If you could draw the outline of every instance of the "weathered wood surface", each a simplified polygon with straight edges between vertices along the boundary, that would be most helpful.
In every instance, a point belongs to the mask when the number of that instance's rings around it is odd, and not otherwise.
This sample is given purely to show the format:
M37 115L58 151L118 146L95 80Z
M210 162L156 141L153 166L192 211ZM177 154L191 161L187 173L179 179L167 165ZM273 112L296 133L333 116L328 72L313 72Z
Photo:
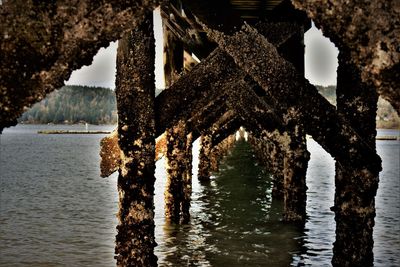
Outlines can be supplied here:
M170 87L179 77L179 76L183 71L183 67L184 61L183 57L184 53L183 44L176 36L171 30L168 26L168 22L167 18L162 20L163 34L163 39L164 45L163 49L164 65L164 70L165 86ZM177 17L181 12L181 6L180 1L171 1L171 6L176 12ZM176 7L172 6L173 3Z
M264 72L264 81L268 81L271 86L265 83L261 84L270 100L273 101L276 108L275 112L283 117L287 113L287 101L291 101L297 106L297 110L293 110L290 112L301 112L304 117L302 122L307 132L313 136L315 140L321 144L328 152L336 158L348 159L353 162L357 161L357 158L349 158L346 152L350 149L355 149L354 144L349 144L348 140L352 135L358 136L345 121L337 115L335 108L320 95L314 86L310 84L302 77L298 76L292 65L280 57L273 46L264 38L258 35L255 30L249 30L249 33L243 33L239 36L233 36L229 38L236 38L237 43L231 47L231 50L242 51L241 37L245 39L247 34L249 38L247 46L252 45L253 49L259 49L252 55L260 55L265 53L265 51L273 51L262 58L270 64L265 66L265 70L270 70L269 73ZM218 81L222 70L217 67L222 65L228 74L234 73L234 77L243 77L243 74L239 75L241 71L231 60L227 60L229 57L220 50L216 50L209 58L198 65L198 72L188 84L202 85L200 90L189 95L196 97L196 93L204 91ZM249 58L248 53L242 53L242 60L246 61L241 63L254 67L261 67L258 61L253 57ZM365 152L377 156L369 147L360 140L357 150L361 153ZM171 102L168 108L172 110L166 114L174 114L179 113L178 105ZM160 98L158 103L165 103L170 96L160 94ZM187 88L182 84L178 85L179 80L176 84L179 89ZM285 80L290 80L294 82L286 85ZM261 46L253 45L257 39ZM162 119L172 121L174 121L166 116ZM221 65L217 64L213 61L221 62ZM206 74L206 78L199 74ZM309 100L302 103L302 99ZM281 66L285 66L283 72ZM210 73L206 73L206 69L210 71ZM194 89L197 86L189 86ZM374 166L379 169L380 165ZM200 69L206 65L208 67ZM219 88L222 85L217 84ZM376 160L372 163L376 164Z
M273 175L273 183L272 194L273 198L283 200L284 195L283 188L284 174L283 176L284 158L284 152L280 146L280 135L278 131L269 132L265 130L262 135L258 134L255 135L250 131L248 138L249 145L251 145L256 156L261 165L266 167L267 171Z
M121 150L118 143L118 127L112 133L105 137L101 139L100 144L100 177L107 177L116 171L117 171L120 166L121 162ZM167 135L163 134L156 139L155 156L155 162L162 158L165 154L167 149L166 142L166 136Z
M184 16L179 10L176 6L171 3L167 2L163 2L161 6L160 13L162 17L164 25L168 27L169 31L175 35L175 38L179 39L182 43L185 50L195 54L200 60L204 59L215 49L216 45L215 43L209 41L207 35L203 32L198 31L202 31L202 27L198 25L196 21L191 14L189 10L184 10Z
M212 137L209 133L207 134L203 134L200 139L199 163L198 168L198 180L201 182L205 182L209 181L211 174L211 159L212 141Z
M373 231L375 212L375 196L377 191L379 179L379 172L373 169L369 169L368 166L361 168L348 163L337 161L336 164L335 187L335 206L331 209L335 212L336 230L336 240L333 247L334 255L332 261L333 266L373 266ZM351 60L349 52L344 51L340 51L339 56L339 62L337 82L337 109L339 113L349 121L357 132L375 152L376 146L375 141L376 131L376 123L375 119L377 107L378 96L374 87L361 81L361 73ZM360 157L368 158L369 154L365 154Z
M16 119L24 112L24 107L28 107L41 100L49 93L61 87L73 71L85 65L90 65L93 57L101 47L107 46L109 42L118 40L124 33L133 28L143 19L144 13L155 8L161 2L157 0L146 0L116 1L112 0L96 1L23 1L2 1L0 9L0 26L1 30L0 39L0 92L1 96L0 109L0 133L4 127L8 127L17 124Z
M182 208L185 204L184 201L189 200L190 204L190 198L184 198L184 188L192 184L185 184L186 180L187 170L188 165L186 160L189 152L186 148L188 143L187 136L187 131L185 122L181 121L179 123L166 131L167 148L166 159L166 169L167 173L165 190L164 194L165 204L165 215L166 219L178 224L181 219ZM187 213L185 217L190 216Z
M294 67L280 56L274 46L249 25L245 25L240 31L232 35L228 35L215 31L210 31L210 36L220 44L218 45L234 58L236 64L245 70L264 90L274 108L275 113L282 114L286 125L293 124L299 124L329 153L339 161L348 162L357 166L362 166L377 170L381 169L380 160L375 151L368 146L344 118L338 115L334 106L318 93L317 89L303 77L298 75ZM371 155L368 159L361 158L363 154ZM355 138L358 142L350 142ZM356 151L350 155L349 151Z
M234 146L236 142L236 138L234 134L230 134L232 135L228 135L225 139L221 141L212 148L210 155L210 170L213 172L218 172L221 160L231 151ZM234 130L233 133L235 132Z
M187 222L191 216L189 212L191 195L191 165L192 157L191 144L192 140L188 136L190 132L185 121L181 120L176 124L166 130L166 143L167 147L166 156L166 169L167 173L165 190L164 194L165 198L165 218L175 223ZM177 80L184 69L184 54L183 45L165 24L166 20L164 19L163 32L164 30L164 73L166 86L169 87ZM182 14L180 1L173 1L174 7L177 17Z
M228 56L221 49L217 48L204 60L197 65L188 73L182 76L167 90L162 91L157 97L155 106L156 110L156 132L158 136L163 133L165 129L172 126L180 120L187 120L195 115L201 109L209 105L213 101L218 103L220 95L224 93L223 88L229 88L227 84L235 85L239 81L245 78L246 73L236 66L232 59ZM275 45L279 46L289 39L299 27L289 23L273 23L263 27L263 31L272 41Z
M121 152L121 161L118 178L119 206L115 253L118 266L157 266L157 258L154 253L155 241L154 231L155 227L154 222L155 144L155 123L154 114L155 84L154 70L155 44L153 32L153 16L150 10L141 24L119 41L117 57L116 93L118 112L118 141Z

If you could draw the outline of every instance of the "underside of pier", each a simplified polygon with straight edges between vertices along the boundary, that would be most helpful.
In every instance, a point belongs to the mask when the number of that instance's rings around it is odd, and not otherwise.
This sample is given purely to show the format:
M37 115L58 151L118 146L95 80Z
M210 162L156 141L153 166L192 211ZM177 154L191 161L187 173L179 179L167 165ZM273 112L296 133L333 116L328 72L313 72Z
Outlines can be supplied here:
M235 142L234 134L243 126L258 159L273 176L273 197L284 201L283 222L305 225L307 200L306 174L310 154L307 150L306 134L312 136L336 161L334 213L336 224L336 238L332 262L333 266L371 266L373 262L373 231L375 212L375 198L382 164L375 147L375 120L378 95L387 99L399 113L400 107L399 73L400 55L400 5L398 1L328 1L269 0L235 1L188 0L92 1L85 0L40 2L2 0L0 6L1 43L0 56L0 129L14 125L25 109L44 98L50 92L62 86L73 70L89 64L99 48L118 40L116 91L118 114L118 128L101 142L101 174L105 177L118 171L119 210L115 252L118 266L156 266L154 227L154 183L155 161L164 156L166 160L165 217L172 223L189 223L192 185L192 143L200 137L200 147L198 179L206 184ZM337 82L337 107L330 104L304 76L304 33L311 27L311 19L340 50ZM155 50L152 11L159 7L163 24L165 89L155 98L154 71Z

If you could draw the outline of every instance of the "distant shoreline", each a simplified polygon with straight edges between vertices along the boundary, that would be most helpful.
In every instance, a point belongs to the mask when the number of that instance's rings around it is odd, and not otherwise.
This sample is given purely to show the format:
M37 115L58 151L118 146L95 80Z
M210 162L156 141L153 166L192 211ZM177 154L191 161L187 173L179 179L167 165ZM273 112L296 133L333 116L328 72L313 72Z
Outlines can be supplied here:
M41 130L36 133L41 134L109 134L112 132L108 131L80 131L62 130Z
M38 123L24 122L20 122L17 124L24 125L38 125L57 126L75 126L73 125L85 126L85 123L57 123L59 124L51 123ZM380 130L378 129L386 130L399 130L400 132L400 128L396 127L380 127L375 129ZM108 124L88 124L91 126L115 126L118 124L116 123L112 123Z

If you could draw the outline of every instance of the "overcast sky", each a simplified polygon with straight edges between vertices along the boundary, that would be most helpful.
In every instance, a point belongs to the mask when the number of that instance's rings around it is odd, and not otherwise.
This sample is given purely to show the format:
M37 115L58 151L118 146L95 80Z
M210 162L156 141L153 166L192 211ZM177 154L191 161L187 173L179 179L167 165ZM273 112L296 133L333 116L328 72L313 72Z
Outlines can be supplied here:
M314 26L305 33L305 44L306 48L305 59L305 77L312 83L318 85L336 85L336 79L337 58L338 50L327 38L323 37L321 32ZM83 67L73 72L66 84L70 85L74 84L106 87L111 88L115 88L115 80L116 58L117 42L112 42L109 47L100 49L98 53L93 60L92 65ZM164 88L163 70L162 39L162 32L161 19L158 12L154 17L156 45L156 88Z

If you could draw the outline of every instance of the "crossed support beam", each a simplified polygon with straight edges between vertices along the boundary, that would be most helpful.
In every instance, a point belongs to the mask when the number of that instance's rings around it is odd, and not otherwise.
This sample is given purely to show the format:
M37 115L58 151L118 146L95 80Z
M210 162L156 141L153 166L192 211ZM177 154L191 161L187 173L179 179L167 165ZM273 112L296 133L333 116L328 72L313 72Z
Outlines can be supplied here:
M182 77L156 98L155 103L161 104L155 107L156 135L163 133L167 127L175 125L177 121L184 119L192 115L197 105L206 103L213 105L214 101L205 101L206 96L215 96L216 89L224 88L223 84L231 83L237 86L235 91L242 92L240 85L254 89L254 82L248 82L245 77L250 77L258 83L264 91L264 98L255 97L262 105L272 107L272 109L254 109L252 114L259 114L264 116L270 114L273 121L283 122L286 127L292 127L298 130L299 125L307 132L340 162L352 165L358 171L360 181L368 182L370 175L377 174L380 169L380 161L374 150L367 144L361 138L323 97L319 95L315 88L302 77L297 74L293 66L277 54L275 47L250 26L246 26L239 32L230 36L226 36L219 32L210 31L210 36L219 42L220 47L190 72ZM238 47L243 48L243 43L246 56L239 54ZM227 73L227 75L221 75L222 65ZM185 114L181 113L182 106L187 107ZM368 159L361 156L363 152L369 154ZM255 120L257 124L262 125L266 122ZM305 97L310 100L305 102L299 100ZM184 96L176 92L185 92ZM364 194L356 197L365 198ZM263 53L264 57L256 56ZM288 79L293 83L287 84ZM270 104L265 103L266 98Z
M350 90L337 94L344 96L342 106L338 105L338 112L318 94L316 90L294 71L293 67L280 57L274 47L274 38L280 34L270 36L260 31L266 39L247 25L242 31L237 33L240 27L230 29L229 35L206 29L220 46L214 54L221 60L208 65L213 59L205 58L203 66L209 68L199 72L197 77L187 75L188 83L183 82L175 87L179 92L179 85L190 100L203 98L211 88L220 88L223 83L221 77L227 77L221 70L221 65L234 80L250 77L250 87L256 82L264 91L266 102L285 125L294 126L299 125L329 152L337 161L335 212L337 224L334 265L371 265L372 241L372 227L375 213L374 202L380 168L380 161L370 137L374 135L371 119L372 109L367 111L366 117L358 111L374 106L373 94ZM121 38L132 26L140 24L147 12L158 5L160 1L108 1L96 2L81 1L78 8L81 12L73 12L76 8L59 1L48 3L29 2L22 5L20 1L3 1L1 10L0 23L7 31L2 37L4 41L1 46L1 89L3 97L0 109L0 130L14 124L24 108L43 98L46 94L61 86L73 70L88 63L99 48L111 41ZM140 178L145 177L140 169L137 173L139 179L133 179L136 175L133 170L142 164L138 157L148 160L144 169L151 171L154 158L154 142L139 134L143 128L151 136L159 136L167 127L173 127L181 118L190 117L177 112L181 103L194 108L183 95L166 94L156 100L173 113L163 115L155 106L154 119L149 107L154 104L147 81L143 83L137 77L144 71L132 67L131 71L136 75L134 81L138 83L131 88L121 85L119 93L119 112L130 116L130 111L141 109L137 105L129 106L122 96L140 95L139 104L149 103L137 119L121 117L118 131L121 163L118 167L120 171L121 212L119 229L123 232L117 238L118 262L129 264L130 252L135 251L124 238L133 233L132 240L145 241L145 245L137 251L142 264L154 265L152 249L151 221L148 228L142 227L140 231L129 232L130 219L139 220L139 224L147 224L146 218L151 218L151 173L145 182ZM362 66L366 65L360 79L367 81L370 73L373 78L372 82L385 97L399 110L399 96L397 88L399 59L396 43L397 37L389 19L382 19L375 23L376 12L363 12L374 15L353 17L364 19L352 20L352 31L348 35L348 19L340 22L338 18L353 16L353 12L347 12L346 8L374 11L398 21L397 8L390 3L382 4L387 8L381 9L381 1L373 1L366 6L358 0L348 5L340 0L338 5L329 0L330 8L323 8L326 1L292 1L307 10L339 45L343 53L351 53L351 62L347 59L342 61L341 67L350 66L344 73L359 69L350 63L358 62ZM130 218L129 205L137 209L145 206L145 211L140 218ZM35 23L24 23L30 18L32 10L39 16ZM145 201L137 207L132 197L136 194ZM193 87L192 82L200 82L194 86L201 89L195 93L183 85ZM364 46L361 57L356 57L360 42ZM362 40L365 27L370 38L366 43ZM358 232L353 240L348 240L355 228ZM354 125L360 121L369 128ZM201 1L185 1L196 5ZM347 102L345 98L354 99L353 103ZM150 124L156 120L155 130ZM364 86L356 80L355 86ZM143 188L143 192L138 192L134 189ZM127 45L125 50L135 50ZM31 45L18 45L25 42ZM338 12L344 16L335 16ZM149 254L144 253L149 247ZM136 51L140 56L142 51Z

